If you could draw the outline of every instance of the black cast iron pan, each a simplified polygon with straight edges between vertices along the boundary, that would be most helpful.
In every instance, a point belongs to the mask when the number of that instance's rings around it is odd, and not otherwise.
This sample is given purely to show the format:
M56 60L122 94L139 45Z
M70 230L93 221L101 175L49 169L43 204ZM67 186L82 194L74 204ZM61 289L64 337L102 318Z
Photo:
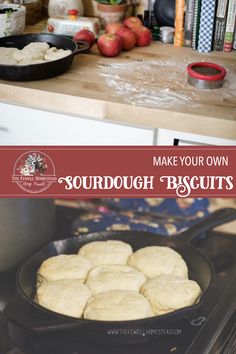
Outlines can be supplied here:
M49 243L25 262L18 271L17 278L17 293L7 306L5 312L10 322L9 329L13 340L23 343L24 339L28 341L32 341L32 345L36 343L49 343L53 346L56 343L65 343L68 347L77 343L105 343L109 345L135 343L150 340L150 336L121 334L123 329L130 329L134 330L138 328L146 329L155 328L160 324L162 329L166 323L181 318L191 315L191 311L197 310L212 287L214 292L214 272L211 264L207 258L197 249L189 245L193 239L219 225L236 219L236 209L222 209L213 213L202 221L175 237L167 237L145 232L124 231L92 233ZM202 296L198 304L164 315L150 318L132 321L111 322L105 321L96 321L77 319L55 313L44 308L36 304L33 299L35 294L36 274L41 263L46 259L52 256L65 253L72 254L77 252L80 247L89 242L97 240L107 240L114 239L122 240L131 244L134 250L147 246L153 245L166 246L171 247L181 254L188 265L190 278L198 282L202 290ZM113 336L109 335L109 330L114 329L120 331L120 335Z
M31 65L0 65L0 78L5 80L18 81L27 81L40 80L54 77L59 75L63 73L71 67L72 63L75 55L87 50L89 46L86 42L80 41L76 42L66 37L57 35L49 34L27 34L21 35L11 36L0 38L0 47L14 47L21 49L27 45L32 42L47 42L51 47L53 46L59 48L57 49L71 50L72 54L60 59L54 61Z

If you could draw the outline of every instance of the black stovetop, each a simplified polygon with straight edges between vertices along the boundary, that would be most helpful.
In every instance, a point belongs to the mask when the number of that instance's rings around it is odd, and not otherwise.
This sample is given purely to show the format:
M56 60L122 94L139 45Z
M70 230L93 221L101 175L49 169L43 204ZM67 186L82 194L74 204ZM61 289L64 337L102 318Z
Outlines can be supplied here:
M236 235L227 234L215 232L211 232L207 239L201 239L195 242L194 246L200 249L211 261L216 272L216 276L214 285L207 295L201 307L188 313L187 315L166 321L162 328L153 328L147 331L143 332L143 335L150 336L150 342L121 346L114 346L109 348L105 345L93 345L92 343L84 345L76 349L76 354L177 354L236 354ZM56 239L65 238L65 235L70 236L70 227L74 218L78 216L78 211L69 208L57 207L57 221ZM7 328L7 322L0 311L0 354L26 354L18 349L17 349L8 337ZM8 273L0 275L0 303L7 302L7 298L15 292L15 270ZM41 354L53 354L55 353L43 351ZM118 335L115 330L108 335ZM63 347L61 353L67 353ZM142 333L143 329L140 327L140 333ZM126 332L129 333L128 327Z

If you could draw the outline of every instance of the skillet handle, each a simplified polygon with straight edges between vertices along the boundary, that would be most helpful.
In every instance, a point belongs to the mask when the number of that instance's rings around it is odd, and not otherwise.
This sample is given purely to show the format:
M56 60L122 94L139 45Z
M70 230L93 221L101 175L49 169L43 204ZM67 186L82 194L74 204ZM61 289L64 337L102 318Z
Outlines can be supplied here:
M75 44L76 42L78 47L74 54L77 55L81 53L81 52L85 52L89 49L89 45L88 42L84 41L83 41L77 40L79 41L75 41Z
M177 236L180 240L180 238L184 241L189 244L196 238L200 235L211 230L216 227L232 221L236 219L236 209L232 208L224 208L211 213L210 215L180 234L181 235Z

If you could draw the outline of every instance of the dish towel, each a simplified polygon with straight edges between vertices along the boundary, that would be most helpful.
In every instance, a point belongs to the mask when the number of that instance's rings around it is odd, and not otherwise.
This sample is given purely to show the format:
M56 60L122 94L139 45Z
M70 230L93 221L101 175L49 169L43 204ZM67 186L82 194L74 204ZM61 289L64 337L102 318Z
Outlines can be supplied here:
M177 234L198 222L209 214L209 203L208 199L195 199L191 198L179 199L167 199L149 198L145 199L139 198L113 198L107 198L100 201L100 205L94 210L79 216L74 222L72 226L72 234L79 235L91 232L111 231L124 230L143 231L155 233L165 236L172 236Z
M200 21L200 28L199 32L198 51L201 52L210 52L212 49L213 34L214 28L214 24L216 5L217 0L202 0L201 12Z

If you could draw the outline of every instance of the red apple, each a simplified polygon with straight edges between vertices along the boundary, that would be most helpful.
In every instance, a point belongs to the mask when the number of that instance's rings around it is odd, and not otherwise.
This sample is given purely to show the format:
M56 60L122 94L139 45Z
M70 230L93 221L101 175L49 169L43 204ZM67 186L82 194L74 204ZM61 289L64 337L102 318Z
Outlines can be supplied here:
M147 46L149 45L152 39L152 35L151 31L147 28L143 26L141 26L139 27L133 28L133 32L135 33L137 42L136 41L136 45L140 47Z
M117 31L117 35L121 38L122 44L122 49L124 50L128 50L132 49L135 45L137 40L136 37L135 33L130 30L130 29L123 27Z
M99 50L102 55L109 57L114 57L118 55L121 51L122 47L122 43L121 38L117 35L115 34L105 33L98 38L97 45Z
M49 24L48 27L48 32L53 32L54 30L54 29L53 25Z
M127 18L123 21L124 26L130 29L131 29L142 26L143 25L141 20L137 17L132 16Z
M92 31L91 31L87 29L83 29L76 33L73 38L74 41L84 41L88 43L90 48L94 45L95 41L95 37Z
M116 33L119 29L124 28L124 25L122 23L118 22L114 23L111 23L107 24L105 29L106 33L109 33L116 34Z

